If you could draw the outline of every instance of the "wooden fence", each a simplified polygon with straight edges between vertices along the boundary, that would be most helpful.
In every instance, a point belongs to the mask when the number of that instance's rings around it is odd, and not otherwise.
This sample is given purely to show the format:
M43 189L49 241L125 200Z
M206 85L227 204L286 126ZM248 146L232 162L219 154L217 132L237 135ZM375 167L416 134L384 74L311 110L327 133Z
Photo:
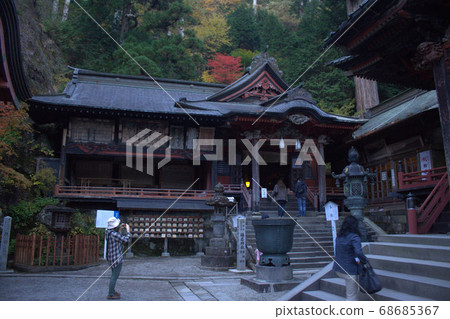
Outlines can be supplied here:
M19 234L16 238L15 252L14 257L14 263L20 265L41 267L60 266L74 266L92 264L98 263L99 259L99 235L80 235L61 237L50 236L24 235Z

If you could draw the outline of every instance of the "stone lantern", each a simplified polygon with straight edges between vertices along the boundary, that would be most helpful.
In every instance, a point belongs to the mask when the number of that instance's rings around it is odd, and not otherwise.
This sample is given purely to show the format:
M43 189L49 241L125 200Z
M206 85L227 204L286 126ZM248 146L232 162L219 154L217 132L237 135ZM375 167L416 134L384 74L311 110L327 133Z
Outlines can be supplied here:
M215 188L215 192L214 196L207 200L206 204L210 206L214 206L214 212L211 217L211 221L213 229L212 237L210 240L209 245L206 249L205 255L201 257L201 262L202 266L210 267L218 270L227 269L233 266L234 262L234 256L232 256L225 237L226 207L230 207L236 203L229 200L228 197L224 196L224 186L220 183L218 183Z
M376 174L370 172L357 163L359 159L359 152L352 146L348 153L348 160L350 164L346 166L341 174L332 173L333 178L335 178L337 187L340 187L340 179L343 179L344 193L346 197L343 204L350 209L351 214L357 218L359 222L359 226L362 237L362 241L367 241L367 234L363 222L363 211L368 203L367 194L368 196L368 189L367 185L369 180L372 182Z

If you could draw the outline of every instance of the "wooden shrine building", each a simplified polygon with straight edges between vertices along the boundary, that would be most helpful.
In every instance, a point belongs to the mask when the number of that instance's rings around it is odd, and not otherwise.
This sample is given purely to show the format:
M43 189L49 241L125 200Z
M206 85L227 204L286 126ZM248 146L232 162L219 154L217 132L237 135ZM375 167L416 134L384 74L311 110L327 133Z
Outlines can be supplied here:
M35 96L30 100L30 116L38 123L55 123L56 129L49 137L60 160L59 181L55 192L56 196L67 201L69 206L90 209L112 209L120 211L121 216L138 216L145 219L170 207L169 216L203 215L211 211L211 207L205 205L205 200L211 196L215 185L219 182L225 185L225 192L238 200L241 209L259 210L260 186L271 190L279 178L283 179L287 186L292 189L297 177L302 173L309 187L310 201L316 193L320 204L326 203L326 196L334 194L330 168L336 171L344 167L348 146L344 143L351 139L351 133L366 120L329 114L317 108L311 95L301 87L288 90L274 59L263 53L256 57L248 71L237 81L227 86L189 81L157 79L157 83L146 77L110 74L74 69L72 78L62 94ZM143 167L152 165L154 175L127 165L127 141L146 129L170 137L170 141L154 151L150 157L144 154ZM206 145L201 148L200 165L193 165L194 139L223 139L223 158L212 162L207 158L218 150ZM296 166L295 162L306 139L314 142L328 167L317 165L316 158ZM254 146L259 140L263 140L259 153L265 162L261 165L251 158L251 152L241 139L248 139ZM167 156L166 151L170 145L170 161L158 169L158 164ZM287 162L280 165L280 148L287 152ZM133 161L143 153L131 144ZM230 162L230 149L236 148L235 160ZM245 186L245 182L251 182L251 190ZM284 143L291 139L298 142L292 144ZM169 206L180 196L175 205Z
M386 210L397 210L405 218L405 207L404 200L407 194L412 192L416 197L419 232L428 232L436 221L442 220L443 227L437 231L449 232L450 213L446 211L450 200L450 191L448 185L448 171L450 167L450 9L450 1L442 0L421 1L417 0L347 0L349 11L348 19L326 40L326 47L335 44L342 48L347 55L331 63L346 72L348 76L353 76L372 85L373 81L402 85L411 89L392 99L376 105L361 105L368 121L354 132L352 143L363 153L363 164L377 174L376 181L370 192L372 205L368 207L375 213L371 216L374 220ZM446 213L449 217L439 218L442 212ZM392 223L390 215L385 222ZM404 232L405 228L396 231Z

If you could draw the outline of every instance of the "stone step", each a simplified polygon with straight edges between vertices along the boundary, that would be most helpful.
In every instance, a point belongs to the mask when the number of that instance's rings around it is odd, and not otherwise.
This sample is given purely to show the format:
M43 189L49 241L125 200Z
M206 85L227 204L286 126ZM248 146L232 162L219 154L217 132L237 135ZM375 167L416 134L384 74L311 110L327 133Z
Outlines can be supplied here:
M311 291L306 291L302 293L302 301L345 301L344 297L327 292L320 290L315 290Z
M421 276L376 269L376 273L382 283L383 287L405 293L413 291L415 295L430 298L433 300L449 300L450 296L450 281Z
M291 261L291 265L293 263L307 263L324 262L329 263L334 260L330 257L324 254L324 256L320 256L302 257L294 257L291 255L289 255Z
M408 244L429 245L446 246L450 246L450 235L436 235L431 235L378 235L378 242L385 242L404 243Z
M368 253L376 255L383 255L418 259L439 261L446 262L450 261L450 246L424 245L419 245L400 243L396 243L378 242L376 243L371 243L368 247Z
M298 252L298 251L293 252L289 252L288 255L292 258L293 258L300 257L298 258L306 257L325 256L332 255L330 256L334 256L334 252L331 250L326 250L327 253L326 253L322 250L313 250L311 251Z
M291 260L291 266L295 269L304 269L317 268L321 268L325 266L330 262L326 261L308 262L292 262Z
M372 266L376 269L399 272L401 273L415 275L419 274L426 277L446 280L450 280L450 263L438 261L414 259L380 255L366 254Z
M375 299L377 301L430 301L430 299L422 296L413 295L382 287L384 288L378 292L374 294L368 295L359 291L359 300L371 300ZM320 283L320 287L324 292L335 294L344 298L346 294L345 280L340 278L334 277L336 278L329 278L321 279Z

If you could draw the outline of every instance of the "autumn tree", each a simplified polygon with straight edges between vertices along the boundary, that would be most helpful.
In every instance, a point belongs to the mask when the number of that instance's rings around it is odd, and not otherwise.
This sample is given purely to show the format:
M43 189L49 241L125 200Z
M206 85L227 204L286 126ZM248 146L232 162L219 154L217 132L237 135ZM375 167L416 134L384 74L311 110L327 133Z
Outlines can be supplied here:
M25 107L17 109L12 105L0 102L0 208L4 208L16 202L21 199L27 199L34 196L41 196L41 189L47 194L49 183L53 182L44 174L35 174L35 156L50 156L52 152L38 143L34 139L34 131Z
M240 78L242 74L242 68L241 64L240 57L236 57L225 55L226 54L217 53L214 58L208 61L207 65L210 69L210 74L216 83L230 84Z
M228 26L225 18L217 13L212 13L214 14L206 16L200 21L200 25L196 27L196 34L198 38L203 41L206 52L210 55L222 51L223 48L231 45L231 41L229 35L229 31L230 27Z

